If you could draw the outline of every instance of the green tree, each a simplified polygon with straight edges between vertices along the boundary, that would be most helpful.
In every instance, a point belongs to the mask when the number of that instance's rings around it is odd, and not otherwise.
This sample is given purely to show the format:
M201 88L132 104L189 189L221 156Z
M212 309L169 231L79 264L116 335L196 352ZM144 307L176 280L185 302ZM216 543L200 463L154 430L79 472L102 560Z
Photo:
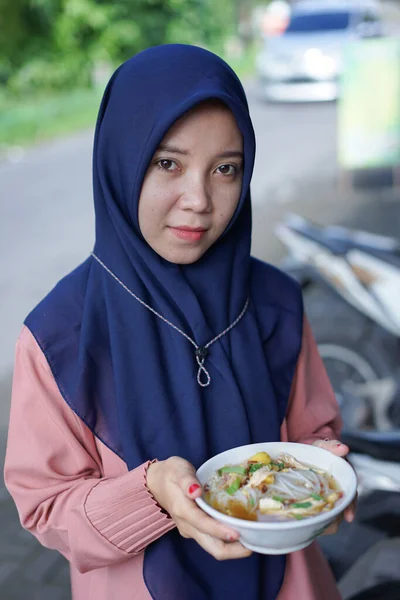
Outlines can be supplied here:
M0 0L0 25L4 34L0 39L0 77L8 77L11 72L10 87L22 91L32 88L59 88L90 84L92 70L100 60L114 65L126 59L146 47L169 42L195 43L214 47L222 40L232 33L235 19L234 5L230 0L174 0L57 0Z

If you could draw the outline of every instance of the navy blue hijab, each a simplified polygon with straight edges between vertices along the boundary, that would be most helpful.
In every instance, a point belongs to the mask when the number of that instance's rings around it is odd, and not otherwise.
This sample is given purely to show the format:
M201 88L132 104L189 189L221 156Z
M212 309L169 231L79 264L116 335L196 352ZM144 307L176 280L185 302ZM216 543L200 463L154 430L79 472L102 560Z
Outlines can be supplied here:
M124 63L112 76L102 100L96 128L93 158L93 183L96 218L95 254L139 297L203 346L234 321L250 296L250 306L240 323L211 347L206 363L212 382L203 389L197 383L197 367L192 344L136 301L92 256L64 279L25 320L46 356L63 397L94 434L125 461L130 470L152 458L165 459L176 454L190 461L197 468L212 455L242 444L280 440L280 424L283 419L301 340L301 304L292 285L279 272L250 258L251 226L250 185L255 153L255 139L243 88L230 67L214 54L193 46L171 45L150 48ZM241 198L227 230L197 263L181 266L162 259L144 241L138 225L138 203L143 179L155 151L170 126L188 110L207 99L219 99L231 109L244 140L244 168ZM217 562L193 541L182 538L175 529L150 545L145 552L144 576L150 595L157 600L222 600L226 599L273 600L280 590L286 558L256 555L239 561Z

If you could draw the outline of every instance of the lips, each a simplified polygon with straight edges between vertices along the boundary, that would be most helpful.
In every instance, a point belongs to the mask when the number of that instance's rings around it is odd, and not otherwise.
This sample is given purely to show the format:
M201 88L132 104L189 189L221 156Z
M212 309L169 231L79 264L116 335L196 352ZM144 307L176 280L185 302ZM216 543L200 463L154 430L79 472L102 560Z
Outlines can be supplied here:
M206 228L202 227L197 227L195 228L187 226L177 226L171 228L176 229L183 231L198 232L202 232L206 231Z
M181 225L183 226L170 227L171 232L177 237L184 240L191 241L199 241L203 237L207 230L203 227L198 227L194 228Z

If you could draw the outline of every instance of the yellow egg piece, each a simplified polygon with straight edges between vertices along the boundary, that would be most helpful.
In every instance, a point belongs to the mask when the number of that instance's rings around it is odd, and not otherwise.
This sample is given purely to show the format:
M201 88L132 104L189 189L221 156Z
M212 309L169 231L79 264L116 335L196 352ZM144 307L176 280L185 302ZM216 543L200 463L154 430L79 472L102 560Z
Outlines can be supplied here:
M267 477L263 480L263 483L268 484L273 484L275 480L274 474L272 473L268 474L270 475L265 476Z
M266 464L264 465L270 464L271 460L271 457L265 452L258 452L250 458L250 461L255 461L259 463Z

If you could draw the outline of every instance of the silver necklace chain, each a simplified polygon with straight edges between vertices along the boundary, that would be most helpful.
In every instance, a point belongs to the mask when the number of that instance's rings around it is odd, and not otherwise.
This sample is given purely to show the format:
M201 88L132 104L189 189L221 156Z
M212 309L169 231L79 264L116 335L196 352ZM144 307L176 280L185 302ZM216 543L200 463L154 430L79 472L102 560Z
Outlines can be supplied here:
M241 312L232 324L210 341L203 346L198 346L193 339L147 304L129 289L93 252L91 254L96 261L134 298L141 304L155 315L174 329L189 341L195 348L195 357L198 365L197 382L202 387L206 387L210 384L211 380L210 374L204 366L205 360L208 354L208 348L235 327L242 318L246 312L249 304L249 296L247 299ZM205 381L202 381L202 373L205 377Z

